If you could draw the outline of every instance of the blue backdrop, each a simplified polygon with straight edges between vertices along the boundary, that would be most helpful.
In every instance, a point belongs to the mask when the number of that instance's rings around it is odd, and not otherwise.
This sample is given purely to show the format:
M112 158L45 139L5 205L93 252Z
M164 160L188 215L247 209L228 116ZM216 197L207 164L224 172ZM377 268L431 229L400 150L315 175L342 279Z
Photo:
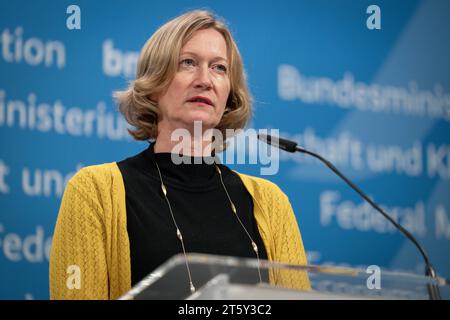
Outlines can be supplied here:
M112 91L124 88L134 76L137 54L148 37L163 23L189 9L208 8L227 19L243 56L251 91L255 99L254 114L250 128L277 128L282 136L293 139L328 158L415 235L427 250L439 274L450 278L450 38L449 1L346 1L229 1L12 1L0 0L0 299L48 298L48 258L52 235L65 183L82 166L120 160L145 148L145 143L132 141L127 135L125 123L117 111L111 95ZM424 264L415 247L393 228L320 163L300 155L281 154L278 174L264 177L277 183L288 194L296 214L311 263L359 266L378 265L384 268L422 273ZM67 23L74 11L67 10L74 3L80 10L80 29L68 29ZM256 165L230 165L243 173L260 175L260 167ZM379 11L366 11L371 4L378 5Z

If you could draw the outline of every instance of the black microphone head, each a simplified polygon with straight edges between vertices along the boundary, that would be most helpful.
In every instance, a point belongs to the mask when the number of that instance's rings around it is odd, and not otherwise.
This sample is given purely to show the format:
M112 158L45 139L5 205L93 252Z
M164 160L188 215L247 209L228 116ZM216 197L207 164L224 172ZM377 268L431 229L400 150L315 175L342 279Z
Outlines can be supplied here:
M273 137L269 135L263 134L258 134L258 139L267 143L268 144L272 145L286 151L293 153L297 151L297 143L294 142L289 140L284 139L277 137Z

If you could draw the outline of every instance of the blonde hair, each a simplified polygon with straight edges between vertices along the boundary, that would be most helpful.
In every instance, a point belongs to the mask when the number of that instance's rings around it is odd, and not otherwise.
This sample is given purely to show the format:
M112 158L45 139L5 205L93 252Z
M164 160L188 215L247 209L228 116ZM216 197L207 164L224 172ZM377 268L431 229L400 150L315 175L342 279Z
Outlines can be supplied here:
M181 49L196 31L211 28L215 29L222 34L227 45L229 62L230 92L223 116L216 128L222 132L225 141L227 137L226 129L239 129L244 128L251 116L252 99L248 89L242 59L236 44L226 24L207 11L195 10L186 13L171 20L159 28L146 43L141 50L138 62L136 79L130 83L129 87L123 91L117 91L113 94L117 101L120 111L128 122L135 128L127 130L137 140L143 140L156 139L158 134L157 125L159 112L158 105L150 97L163 93L169 86L177 71L178 61Z

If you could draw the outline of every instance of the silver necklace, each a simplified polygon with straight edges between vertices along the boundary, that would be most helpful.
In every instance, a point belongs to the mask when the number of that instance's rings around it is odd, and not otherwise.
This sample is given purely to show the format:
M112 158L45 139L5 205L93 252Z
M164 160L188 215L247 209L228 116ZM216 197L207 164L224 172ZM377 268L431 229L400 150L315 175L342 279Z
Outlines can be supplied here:
M174 216L170 202L167 196L167 190L163 181L160 169L158 165L156 159L155 162L156 166L160 179L161 185L161 189L168 206L172 220L176 229L176 235L180 242L182 248L189 280L190 290L193 294L196 290L195 286L194 286L186 253L185 245L183 240L183 236ZM260 266L259 250L255 242L252 238L237 214L237 210L231 198L223 181L222 173L219 167L215 164L216 171L218 172L221 184L225 192L230 203L231 208L233 212L239 223L245 232L251 243L252 249L255 253L258 265L258 274L260 283L262 283L262 279L261 275Z

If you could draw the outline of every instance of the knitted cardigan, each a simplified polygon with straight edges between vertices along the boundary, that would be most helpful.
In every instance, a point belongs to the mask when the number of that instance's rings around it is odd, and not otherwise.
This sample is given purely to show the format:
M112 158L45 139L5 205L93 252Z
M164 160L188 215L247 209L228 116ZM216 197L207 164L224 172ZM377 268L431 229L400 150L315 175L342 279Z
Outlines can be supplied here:
M118 165L115 162L86 167L80 170L68 183L63 196L53 236L50 259L50 299L116 299L131 288L130 246L128 237L124 182ZM301 237L295 216L287 196L273 183L267 180L238 173L244 185L249 192L254 202L254 214L260 234L266 248L268 260L284 263L306 265L307 261ZM269 273L271 283L291 288L309 289L310 285L306 273L301 271L289 271L285 272ZM79 276L79 283L71 283L73 276Z

